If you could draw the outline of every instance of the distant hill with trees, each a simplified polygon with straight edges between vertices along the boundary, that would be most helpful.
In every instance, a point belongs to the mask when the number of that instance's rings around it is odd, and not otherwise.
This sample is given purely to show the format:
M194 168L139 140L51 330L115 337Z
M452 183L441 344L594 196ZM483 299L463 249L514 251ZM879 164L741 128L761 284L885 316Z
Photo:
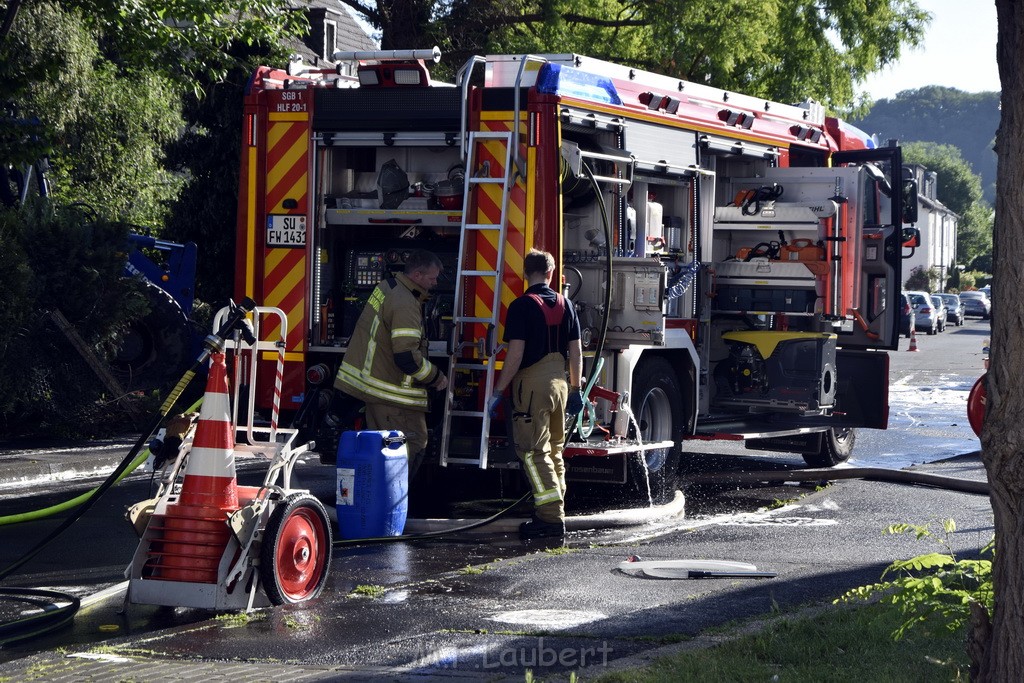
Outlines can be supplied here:
M982 179L983 198L991 205L995 203L996 156L993 149L1000 116L998 92L967 93L954 88L939 86L927 86L923 88L901 91L893 99L880 99L872 105L867 115L859 119L850 119L851 123L870 134L877 134L881 142L894 137L902 142L927 142L953 145L959 149L963 158Z

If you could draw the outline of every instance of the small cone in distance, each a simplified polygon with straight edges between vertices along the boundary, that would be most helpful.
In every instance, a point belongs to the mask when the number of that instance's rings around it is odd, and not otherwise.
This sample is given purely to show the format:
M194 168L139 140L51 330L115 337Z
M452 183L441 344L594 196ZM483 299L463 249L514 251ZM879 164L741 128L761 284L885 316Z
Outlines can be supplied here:
M918 351L916 335L916 329L912 326L911 333L910 344L908 350L912 352L917 352Z

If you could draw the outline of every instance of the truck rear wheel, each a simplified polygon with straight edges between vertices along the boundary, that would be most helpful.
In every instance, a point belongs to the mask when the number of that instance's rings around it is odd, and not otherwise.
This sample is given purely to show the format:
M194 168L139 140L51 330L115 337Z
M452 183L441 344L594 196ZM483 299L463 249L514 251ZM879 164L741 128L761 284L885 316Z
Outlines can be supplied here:
M821 447L817 453L804 453L803 458L809 466L819 468L828 468L847 461L851 457L856 441L856 431L851 428L841 429L831 428L822 434Z
M636 423L628 431L630 438L639 438L644 442L670 440L674 442L672 447L653 450L629 457L628 482L632 496L639 497L640 502L647 502L648 492L654 505L671 501L678 484L681 455L681 441L684 427L683 392L678 376L669 362L665 358L655 357L641 361L634 372L631 406Z

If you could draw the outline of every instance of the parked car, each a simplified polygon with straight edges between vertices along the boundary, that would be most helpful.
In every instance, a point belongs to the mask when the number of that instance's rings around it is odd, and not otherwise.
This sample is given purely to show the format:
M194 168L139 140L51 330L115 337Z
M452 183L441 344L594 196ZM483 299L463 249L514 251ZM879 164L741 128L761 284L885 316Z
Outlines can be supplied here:
M936 314L937 322L938 332L944 332L948 319L948 313L946 305L942 297L933 293L930 297Z
M977 290L984 293L987 298L988 298L990 306L990 319L994 308L994 302L991 291L991 285L987 285Z
M921 291L907 291L906 293L914 310L915 316L915 329L918 331L925 331L929 335L934 335L938 333L938 313L935 308L928 293Z
M947 322L954 324L956 326L962 326L965 319L965 307L958 295L949 293L938 293L932 295L941 297L947 309Z
M904 293L901 293L900 312L900 334L904 335L906 338L910 338L915 325L915 313L908 296Z
M965 307L965 316L977 316L988 321L991 315L991 302L983 292L972 290L961 292L959 296Z

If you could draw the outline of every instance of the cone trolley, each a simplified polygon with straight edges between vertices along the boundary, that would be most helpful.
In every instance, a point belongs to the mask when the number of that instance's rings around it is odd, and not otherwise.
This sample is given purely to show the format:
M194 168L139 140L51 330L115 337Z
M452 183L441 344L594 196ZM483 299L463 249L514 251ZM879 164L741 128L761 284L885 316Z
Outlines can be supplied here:
M141 541L126 572L129 583L126 603L232 610L302 602L318 595L326 584L331 560L332 536L330 519L322 503L308 491L291 488L292 470L299 456L309 451L313 444L295 445L297 430L278 427L280 389L284 358L284 339L260 340L262 316L276 316L278 325L265 326L272 330L288 330L287 319L282 309L255 306L251 328L236 332L219 347L211 346L209 374L200 413L185 430L176 457L169 458L162 471L157 497L136 505L129 514L137 529L142 529ZM273 409L269 425L255 424L256 361L269 353L278 355ZM241 452L266 459L270 465L261 486L242 486L237 483L234 454ZM229 308L219 312L213 329L221 329ZM234 391L230 386L227 362L232 360ZM248 396L242 396L240 385L248 385Z

